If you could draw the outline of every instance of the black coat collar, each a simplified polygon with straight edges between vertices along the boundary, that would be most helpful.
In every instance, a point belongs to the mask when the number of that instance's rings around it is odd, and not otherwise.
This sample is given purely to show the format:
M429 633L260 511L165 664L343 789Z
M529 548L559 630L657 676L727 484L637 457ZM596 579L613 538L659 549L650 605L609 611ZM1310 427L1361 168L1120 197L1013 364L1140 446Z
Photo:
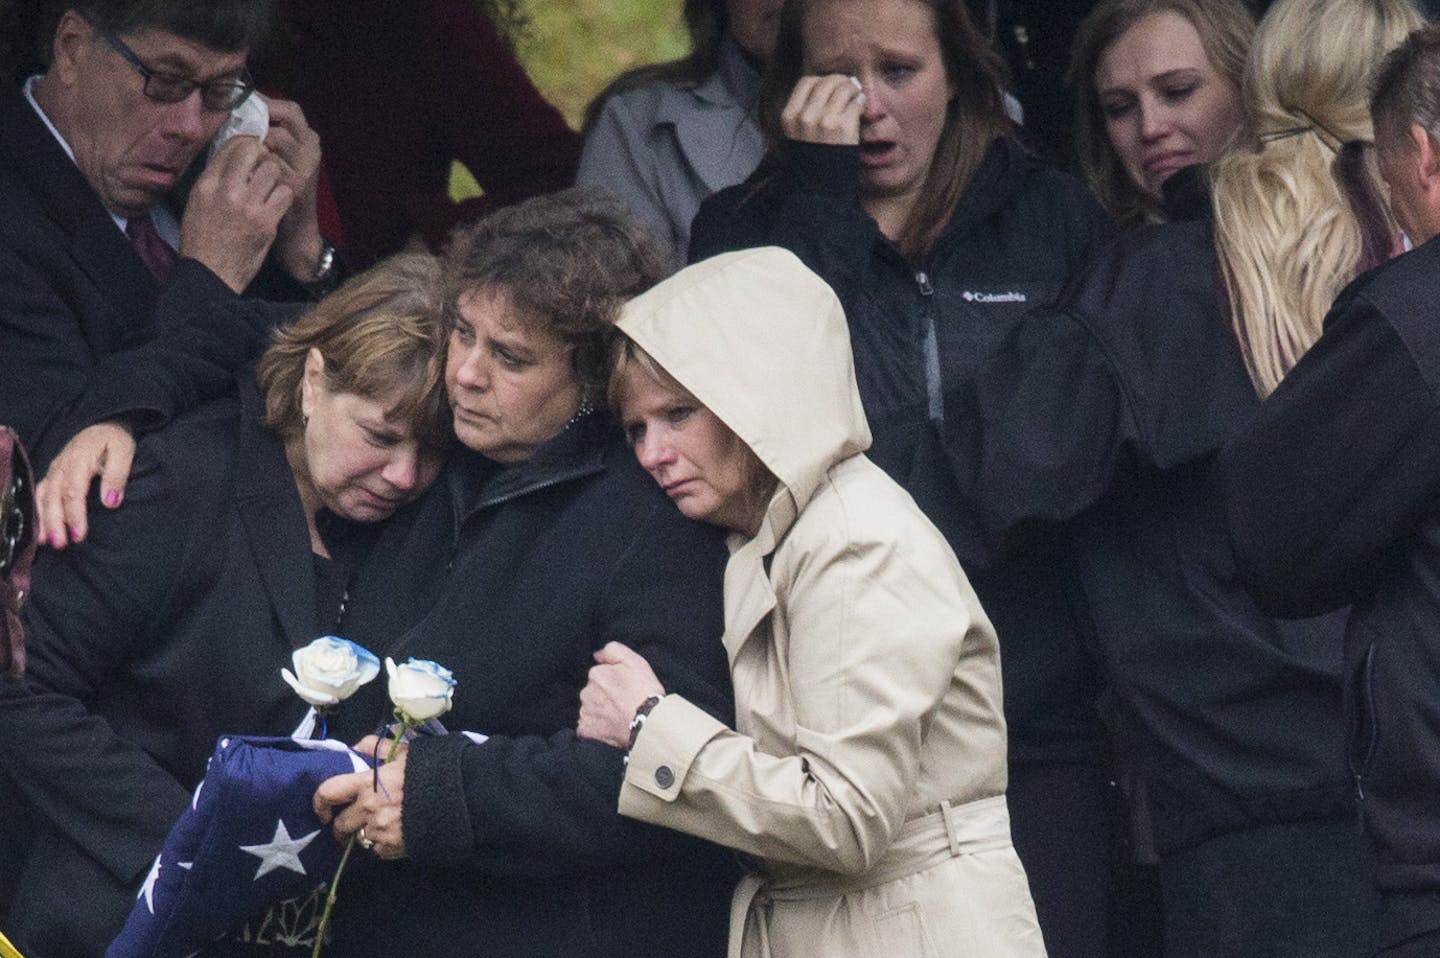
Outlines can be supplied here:
M504 467L476 453L463 449L457 451L452 460L454 467L447 471L457 528L476 513L557 485L604 472L608 440L612 429L610 419L602 413L590 413L577 418L559 434L544 444L526 462L510 467Z

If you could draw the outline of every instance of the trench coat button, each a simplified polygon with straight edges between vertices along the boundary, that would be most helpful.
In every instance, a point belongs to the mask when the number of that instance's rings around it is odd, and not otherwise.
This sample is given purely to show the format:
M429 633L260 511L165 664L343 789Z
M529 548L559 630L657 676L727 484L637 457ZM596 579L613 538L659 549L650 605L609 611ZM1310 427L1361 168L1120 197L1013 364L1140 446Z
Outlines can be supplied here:
M656 768L654 776L656 784L663 789L668 789L674 784L675 778L673 771L667 766L662 765Z

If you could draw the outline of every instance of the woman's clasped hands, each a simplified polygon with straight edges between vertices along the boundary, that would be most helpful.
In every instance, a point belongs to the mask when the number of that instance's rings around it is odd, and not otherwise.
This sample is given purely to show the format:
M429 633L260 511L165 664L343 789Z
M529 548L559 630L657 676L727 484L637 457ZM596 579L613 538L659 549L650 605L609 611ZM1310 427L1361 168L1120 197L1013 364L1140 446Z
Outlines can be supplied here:
M322 823L329 824L336 840L343 845L353 836L359 836L359 844L381 859L398 859L406 856L403 826L404 779L408 746L401 745L394 759L374 769L335 776L322 783L313 796L313 808ZM389 749L389 743L371 735L357 743L355 750L367 756L378 755Z

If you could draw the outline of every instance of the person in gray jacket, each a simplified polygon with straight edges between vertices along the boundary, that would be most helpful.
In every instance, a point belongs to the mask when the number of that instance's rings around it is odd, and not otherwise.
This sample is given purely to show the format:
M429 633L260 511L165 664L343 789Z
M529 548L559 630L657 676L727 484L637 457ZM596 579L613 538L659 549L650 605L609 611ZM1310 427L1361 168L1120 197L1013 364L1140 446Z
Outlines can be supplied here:
M702 201L713 192L740 183L756 168L764 152L764 140L752 113L762 67L775 46L780 0L685 0L684 15L691 41L691 53L675 61L641 67L622 74L590 104L585 123L585 143L577 178L578 185L606 187L616 192L662 243L672 248L676 265L684 263L692 221Z

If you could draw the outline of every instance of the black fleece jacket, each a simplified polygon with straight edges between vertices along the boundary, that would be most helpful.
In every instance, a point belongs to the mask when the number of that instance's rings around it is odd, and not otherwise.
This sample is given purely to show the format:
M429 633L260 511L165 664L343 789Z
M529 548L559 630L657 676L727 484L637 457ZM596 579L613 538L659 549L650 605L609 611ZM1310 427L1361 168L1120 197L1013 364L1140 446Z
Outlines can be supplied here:
M579 420L522 464L503 468L465 449L458 450L423 505L414 533L451 546L451 569L431 614L396 643L391 655L432 659L453 670L457 684L447 727L491 736L478 746L457 734L417 739L408 752L402 821L408 859L388 863L359 855L341 893L335 916L336 955L468 956L480 954L617 958L723 955L730 893L739 874L732 854L700 840L619 816L622 751L575 735L579 701L596 650L615 639L644 654L666 687L733 723L733 702L723 644L722 582L726 551L718 529L686 520L644 470L604 416L592 415ZM366 685L347 706L363 715L383 712L383 690Z
M1343 613L1286 622L1264 614L1244 589L1224 524L1215 467L1217 452L1260 407L1219 293L1218 268L1208 223L1188 221L1129 232L1058 306L1027 318L968 387L947 393L945 441L965 494L992 542L1002 542L1030 522L1067 522L1093 636L1123 720L1118 747L1145 787L1157 845L1162 853L1250 825L1338 817L1351 812L1342 745L1339 671Z

